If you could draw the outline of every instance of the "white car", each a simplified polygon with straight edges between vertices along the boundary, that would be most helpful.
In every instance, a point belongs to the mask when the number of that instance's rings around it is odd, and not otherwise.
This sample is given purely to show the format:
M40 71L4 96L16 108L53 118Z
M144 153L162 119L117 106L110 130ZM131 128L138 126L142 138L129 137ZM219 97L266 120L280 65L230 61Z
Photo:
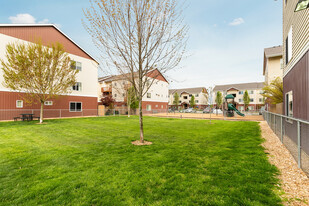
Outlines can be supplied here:
M214 109L213 112L213 114L223 114L222 110L220 109Z

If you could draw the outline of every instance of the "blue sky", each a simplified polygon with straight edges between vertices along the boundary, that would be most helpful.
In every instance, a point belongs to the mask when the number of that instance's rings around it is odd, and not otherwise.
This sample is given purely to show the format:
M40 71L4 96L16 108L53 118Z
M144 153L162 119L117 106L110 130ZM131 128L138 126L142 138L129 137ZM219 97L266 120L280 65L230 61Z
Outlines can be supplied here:
M167 74L171 81L171 88L210 86L221 84L253 82L265 80L262 74L263 58L263 49L267 47L282 45L282 1L266 0L257 1L255 0L187 0L188 6L184 14L186 23L190 26L188 46L188 56L183 62L179 69L172 71ZM95 57L99 57L98 51L93 44L90 37L81 24L81 19L84 18L82 9L89 7L89 0L0 0L0 23L8 23L17 22L20 20L38 23L53 23L58 25L63 32L64 32L88 52ZM22 16L18 14L28 14Z

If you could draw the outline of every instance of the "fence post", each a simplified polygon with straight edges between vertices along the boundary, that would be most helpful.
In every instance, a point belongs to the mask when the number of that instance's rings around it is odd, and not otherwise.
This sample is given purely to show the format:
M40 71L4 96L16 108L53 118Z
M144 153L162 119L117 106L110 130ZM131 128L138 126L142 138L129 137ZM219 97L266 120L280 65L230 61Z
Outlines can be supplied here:
M62 118L61 110L62 111L60 108L60 118Z
M277 129L276 131L277 128L276 123L277 125L276 116L275 114L274 116L274 132L277 136Z
M281 115L281 125L280 123L281 127L281 141L283 144L283 117Z
M298 167L301 168L301 135L300 130L301 132L300 123L301 122L297 121L297 129L298 145Z

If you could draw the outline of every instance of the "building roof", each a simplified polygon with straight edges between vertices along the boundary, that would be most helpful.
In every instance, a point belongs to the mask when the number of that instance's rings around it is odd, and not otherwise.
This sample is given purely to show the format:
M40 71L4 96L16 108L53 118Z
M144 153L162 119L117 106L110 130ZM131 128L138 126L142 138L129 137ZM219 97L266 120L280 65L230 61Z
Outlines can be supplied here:
M119 80L123 80L127 79L129 75L132 75L129 73L125 73L127 74L113 75L112 75L101 77L98 78L98 82L110 82ZM157 69L152 69L154 70L150 70L147 75L148 77L160 80L160 81L164 81L168 83L167 79L165 78L161 72ZM134 72L135 77L137 74L138 76L138 72Z
M94 61L99 65L98 61L83 49L69 37L57 27L53 24L0 24L0 34L8 35L9 36L31 42L34 42L40 40L44 46L48 46L51 43L60 42L68 53L83 57L88 58Z
M266 69L268 58L278 57L282 57L283 55L283 49L281 45L272 47L268 48L265 48L264 51L264 58L263 71L263 75L265 75Z
M266 48L264 49L264 53L267 58L274 57L282 56L283 50L282 46L280 44L279 46L269 47L271 48Z
M169 91L169 95L173 94L177 92L178 94L185 93L183 92L190 94L196 94L202 92L203 92L207 93L207 89L204 87L199 87L195 88L190 88L174 89L170 89Z
M236 84L220 85L216 85L213 90L214 92L217 91L226 91L233 88L240 91L241 90L249 90L262 89L264 86L264 82L255 82L251 83L246 83Z

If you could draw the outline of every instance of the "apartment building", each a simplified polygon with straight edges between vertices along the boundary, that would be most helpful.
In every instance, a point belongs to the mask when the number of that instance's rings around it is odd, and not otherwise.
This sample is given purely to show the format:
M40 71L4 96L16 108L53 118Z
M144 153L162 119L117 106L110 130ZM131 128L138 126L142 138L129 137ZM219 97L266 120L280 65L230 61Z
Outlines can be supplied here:
M309 120L309 51L309 1L287 0L283 0L283 49L284 69L283 80L284 104L284 109L285 115L306 120Z
M197 88L192 88L174 89L170 89L169 92L169 108L171 108L176 109L176 105L174 103L174 99L176 92L179 96L179 108L177 109L185 109L189 107L190 107L190 101L192 96L194 96L195 100L195 107L199 109L204 109L208 104L208 100L207 89L204 87L199 87Z
M272 81L278 77L283 78L283 62L282 55L283 49L282 51L282 46L273 46L275 47L265 48L264 51L264 57L263 70L263 74L265 77L265 83L268 84Z
M46 102L44 108L46 112L45 117L53 116L53 113L60 113L56 110L62 109L62 116L77 116L83 112L85 116L87 111L93 110L97 110L97 94L98 62L77 44L54 25L50 24L0 24L0 58L5 60L6 46L7 44L16 42L21 43L34 43L39 39L41 40L42 44L46 46L52 43L58 42L62 44L71 59L76 62L76 69L80 70L77 76L77 84L72 87L72 92L69 94L64 94L56 99L51 99L50 101ZM13 91L3 86L3 76L1 68L0 71L0 110L15 110L40 109L40 104L28 104L23 100L24 93ZM12 119L11 115L6 115L6 119ZM97 111L91 111L95 113Z
M214 106L216 106L215 100L216 98L217 92L219 91L223 94L223 98L227 95L231 94L235 97L234 101L237 103L236 108L241 111L244 111L245 109L243 98L243 96L246 90L247 90L250 98L250 102L248 106L248 111L259 110L263 105L264 107L264 99L262 95L261 95L263 92L262 88L264 87L264 82L256 82L252 83L235 84L223 85L216 85L213 90L212 95L213 93L213 98L212 96Z
M142 100L142 106L143 110L149 111L160 110L166 110L168 107L168 93L169 83L161 73L156 69L149 72L148 77L148 81L153 82L148 91L145 95ZM126 106L127 89L131 87L130 82L122 75L114 75L102 77L98 79L99 85L99 103L101 98L111 95L115 101L116 106Z

